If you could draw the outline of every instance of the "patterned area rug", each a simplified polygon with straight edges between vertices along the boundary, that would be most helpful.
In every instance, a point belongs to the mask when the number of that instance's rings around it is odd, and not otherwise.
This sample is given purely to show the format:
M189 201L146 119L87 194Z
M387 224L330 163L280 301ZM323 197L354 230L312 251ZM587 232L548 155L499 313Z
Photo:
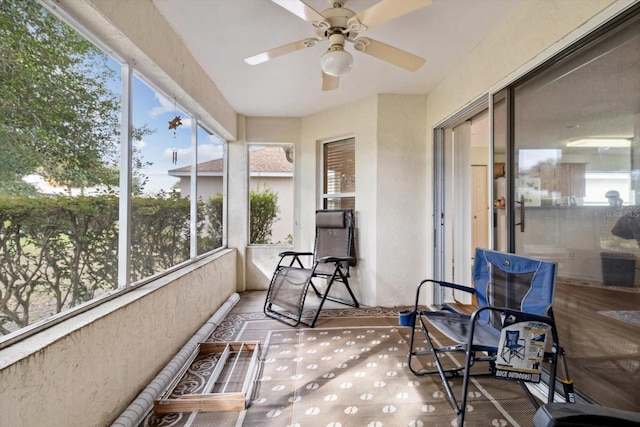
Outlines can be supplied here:
M315 328L292 328L258 314L231 314L214 332L208 341L260 341L263 346L260 371L247 410L240 412L199 412L162 415L150 414L143 423L144 427L177 426L181 427L198 426L321 426L336 427L359 426L375 427L392 426L456 426L457 418L437 376L415 377L407 367L409 328L398 326L397 311L380 309L327 310ZM516 383L483 377L472 380L465 426L531 426L535 410ZM197 389L211 375L212 363L202 361L194 364L183 381L182 391ZM453 380L455 393L459 394L459 380Z

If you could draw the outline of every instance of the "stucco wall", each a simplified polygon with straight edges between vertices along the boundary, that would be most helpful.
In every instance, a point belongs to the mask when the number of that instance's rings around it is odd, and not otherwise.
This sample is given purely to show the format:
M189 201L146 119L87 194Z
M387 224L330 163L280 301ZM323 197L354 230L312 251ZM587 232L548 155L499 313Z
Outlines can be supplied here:
M295 200L299 210L296 215L295 233L296 239L294 243L297 249L308 250L313 248L315 224L315 210L321 207L322 181L322 143L355 136L356 182L356 226L358 266L352 270L352 287L361 304L373 305L376 301L375 281L377 265L375 245L376 245L377 153L377 125L378 97L370 97L341 107L303 118L301 134L301 144L296 149L296 174L300 179L296 181Z
M199 261L194 265L164 277L66 321L32 337L0 351L0 426L62 426L69 427L106 426L115 419L193 335L235 291L235 251L229 250Z
M278 254L284 251L293 249L291 245L253 245L246 248L248 262L246 266L246 290L267 290L269 285L279 258Z
M386 306L409 305L414 304L416 284L427 276L428 272L427 268L433 256L430 245L427 244L428 226L431 216L427 210L427 177L431 170L427 162L426 95L380 95L378 103L377 178L377 201L376 246L378 265L375 281L376 291L376 305Z
M396 306L413 303L415 285L426 275L426 258L430 256L427 246L426 195L425 183L428 170L426 163L426 97L422 95L381 95L354 102L348 105L303 118L301 129L301 143L296 146L295 228L296 238L294 245L298 250L310 250L313 246L315 225L314 213L322 204L322 143L353 136L356 142L356 225L358 266L352 270L351 285L362 304L369 305ZM265 271L270 274L277 259L275 251L263 248L247 250L247 285L254 289L268 283ZM280 137L274 128L286 123L280 119L248 119L246 131L255 135L269 129L272 141L285 140L288 126L279 129Z
M582 36L619 10L632 4L635 0L565 0L559 1L537 0L527 0L520 3L517 8L462 60L454 70L428 94L428 124L430 128L462 108L471 101L492 90L500 89ZM594 17L604 11L603 16Z

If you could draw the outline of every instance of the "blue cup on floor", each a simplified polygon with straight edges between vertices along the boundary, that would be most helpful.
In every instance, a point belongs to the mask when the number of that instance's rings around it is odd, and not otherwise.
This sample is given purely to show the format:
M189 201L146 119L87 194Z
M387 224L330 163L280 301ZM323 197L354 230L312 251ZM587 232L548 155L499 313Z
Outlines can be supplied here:
M412 310L403 310L399 312L399 324L402 326L414 327L415 323L416 313L416 311Z

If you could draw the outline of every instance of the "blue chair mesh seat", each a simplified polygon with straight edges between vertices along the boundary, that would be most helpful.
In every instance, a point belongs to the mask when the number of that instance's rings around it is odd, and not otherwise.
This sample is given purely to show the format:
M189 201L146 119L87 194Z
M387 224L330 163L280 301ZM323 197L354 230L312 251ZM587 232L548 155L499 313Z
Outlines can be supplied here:
M430 279L424 280L417 286L414 312L419 320L411 331L410 348L408 359L409 368L416 375L439 375L452 406L459 416L459 424L463 425L466 405L468 381L471 375L494 374L502 329L507 326L524 322L537 322L550 326L552 351L545 353L545 361L549 363L551 378L555 378L558 355L560 351L552 310L557 264L524 257L518 255L476 248L473 270L473 287ZM471 315L462 313L448 305L439 310L420 310L419 305L421 289L427 284L447 288L475 295L477 304ZM439 356L448 352L460 354L460 365L445 368ZM510 334L512 342L505 345L501 355L506 355L504 348L514 351L514 355L522 354L523 349L519 348L520 338ZM454 396L449 379L462 376L462 392L459 400ZM432 331L437 331L449 338L455 344L440 347L435 345L436 341L432 335ZM424 333L428 349L417 349L416 333ZM487 370L470 369L477 362L487 362ZM553 399L555 392L555 381L549 381L549 398ZM423 368L431 360L437 369L431 370ZM521 383L531 400L535 402L527 387Z

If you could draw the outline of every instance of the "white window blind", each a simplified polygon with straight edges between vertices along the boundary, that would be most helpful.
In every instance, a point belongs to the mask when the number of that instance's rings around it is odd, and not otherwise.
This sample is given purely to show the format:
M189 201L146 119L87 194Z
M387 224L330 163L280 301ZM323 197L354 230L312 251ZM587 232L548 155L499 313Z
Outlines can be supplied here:
M350 138L343 140L327 143L324 146L324 187L323 192L324 208L329 209L355 209L355 138Z

